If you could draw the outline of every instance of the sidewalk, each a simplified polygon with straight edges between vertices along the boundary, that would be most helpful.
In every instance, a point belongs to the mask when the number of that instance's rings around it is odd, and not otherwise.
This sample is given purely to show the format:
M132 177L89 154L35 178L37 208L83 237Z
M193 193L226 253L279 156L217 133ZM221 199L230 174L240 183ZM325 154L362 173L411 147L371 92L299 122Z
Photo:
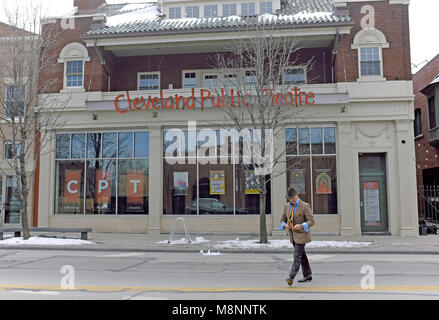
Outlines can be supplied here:
M169 235L126 234L112 233L90 233L89 240L94 244L86 244L78 246L40 246L20 245L8 246L0 244L0 250L54 250L93 251L140 252L184 252L199 253L199 250L226 253L265 253L270 254L291 253L293 249L289 245L287 236L274 238L270 237L271 247L257 245L258 235L221 235L213 234L191 235L193 243L189 245L182 241L184 235L179 234L175 236L177 243L169 244L167 242ZM307 252L314 253L329 253L334 254L338 253L351 254L439 254L439 236L435 235L407 238L383 236L343 237L314 235L312 244L308 245ZM79 239L77 234L45 234L41 236L56 236L60 238L68 238ZM250 244L250 240L254 240L249 247L241 246L235 247L236 243L229 244L231 240L236 240L237 238ZM366 243L367 246L360 247ZM361 246L351 248L357 245Z

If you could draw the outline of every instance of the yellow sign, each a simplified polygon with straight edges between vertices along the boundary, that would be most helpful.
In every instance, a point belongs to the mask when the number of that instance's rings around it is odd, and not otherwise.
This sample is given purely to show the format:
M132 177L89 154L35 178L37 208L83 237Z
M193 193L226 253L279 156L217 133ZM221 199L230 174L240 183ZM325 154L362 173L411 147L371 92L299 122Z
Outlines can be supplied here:
M225 171L221 170L217 171L210 171L210 195L225 195Z

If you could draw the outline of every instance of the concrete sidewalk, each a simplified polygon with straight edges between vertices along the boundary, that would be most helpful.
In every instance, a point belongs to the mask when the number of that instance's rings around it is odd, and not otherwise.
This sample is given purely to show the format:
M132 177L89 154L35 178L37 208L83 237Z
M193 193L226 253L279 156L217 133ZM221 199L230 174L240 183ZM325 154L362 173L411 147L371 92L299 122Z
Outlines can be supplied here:
M94 243L78 246L27 246L22 245L8 246L0 244L0 250L8 249L13 250L23 249L30 250L53 250L96 251L139 252L187 252L198 253L202 250L207 251L209 250L224 253L265 253L269 254L280 253L291 253L293 248L275 248L219 249L214 247L220 242L237 239L244 240L258 240L258 235L244 235L232 234L228 235L206 234L190 235L194 241L197 237L202 237L210 242L194 244L168 244L167 242L169 235L126 234L112 233L91 233L88 240ZM325 253L364 254L439 254L439 236L433 235L407 238L383 236L346 237L332 236L321 236L313 235L313 241L334 241L371 242L370 246L363 248L333 248L329 247L319 248L308 248L307 251L311 253ZM69 238L78 239L78 234L42 234L43 237L54 236L60 238ZM287 236L283 237L269 237L269 240L288 240ZM179 234L174 239L179 240L186 236ZM158 243L162 241L166 241L166 243ZM36 233L32 236L38 236Z

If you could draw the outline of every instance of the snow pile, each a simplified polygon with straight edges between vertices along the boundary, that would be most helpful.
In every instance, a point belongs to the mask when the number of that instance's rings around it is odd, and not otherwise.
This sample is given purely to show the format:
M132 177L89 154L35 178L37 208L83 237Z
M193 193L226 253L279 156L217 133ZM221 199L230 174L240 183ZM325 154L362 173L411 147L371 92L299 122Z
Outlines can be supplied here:
M32 237L28 240L24 241L22 237L16 237L0 241L0 245L7 246L27 246L25 245L34 246L77 246L81 245L94 244L93 242L83 240L75 239L64 239L52 238L36 237Z
M148 22L157 19L160 14L158 6L152 6L148 6L138 10L128 12L113 16L107 18L107 23L105 24L109 27L113 27L126 24Z
M239 238L235 240L224 241L218 242L219 243L213 247L216 249L274 249L289 248L293 248L293 246L289 240L272 240L267 244L260 244L258 240L240 240ZM365 242L343 241L314 241L308 244L307 244L306 248L349 248L347 249L364 248L370 246L373 242Z
M210 242L209 240L205 239L203 238L205 237L196 237L195 240L191 239L191 244L200 244ZM187 244L187 242L186 238L184 238L180 240L175 240L170 243L170 244L175 245ZM159 244L168 244L168 240L162 240L164 241L156 242Z
M218 256L223 255L222 253L218 252L211 252L210 248L207 252L205 252L202 250L200 250L200 253L205 256Z

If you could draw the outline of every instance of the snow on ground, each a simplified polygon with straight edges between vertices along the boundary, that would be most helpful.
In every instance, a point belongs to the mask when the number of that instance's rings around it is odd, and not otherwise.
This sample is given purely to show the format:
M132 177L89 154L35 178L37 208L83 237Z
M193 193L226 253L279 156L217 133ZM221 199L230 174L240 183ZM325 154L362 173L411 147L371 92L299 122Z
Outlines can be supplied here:
M200 250L200 253L205 256L218 256L223 255L222 253L218 252L211 252L210 248L207 252L204 252L204 250Z
M191 239L191 244L200 244L210 242L209 240L204 239L204 237L196 237L194 241L194 239ZM170 243L170 244L175 245L187 244L187 242L186 238L184 238L180 240L175 240ZM156 242L159 244L168 244L168 240L162 240L164 241Z
M0 246L27 246L25 245L34 246L74 246L90 244L95 244L92 242L83 240L75 239L64 239L52 238L36 237L32 237L28 240L24 241L22 237L16 237L0 241Z
M258 240L240 240L239 238L235 240L223 241L218 242L218 244L214 245L214 249L274 249L289 248L293 248L293 246L289 240L272 240L267 244L260 244ZM370 246L373 242L365 242L343 241L314 241L306 245L306 248L347 248L351 249L360 248L364 248Z

